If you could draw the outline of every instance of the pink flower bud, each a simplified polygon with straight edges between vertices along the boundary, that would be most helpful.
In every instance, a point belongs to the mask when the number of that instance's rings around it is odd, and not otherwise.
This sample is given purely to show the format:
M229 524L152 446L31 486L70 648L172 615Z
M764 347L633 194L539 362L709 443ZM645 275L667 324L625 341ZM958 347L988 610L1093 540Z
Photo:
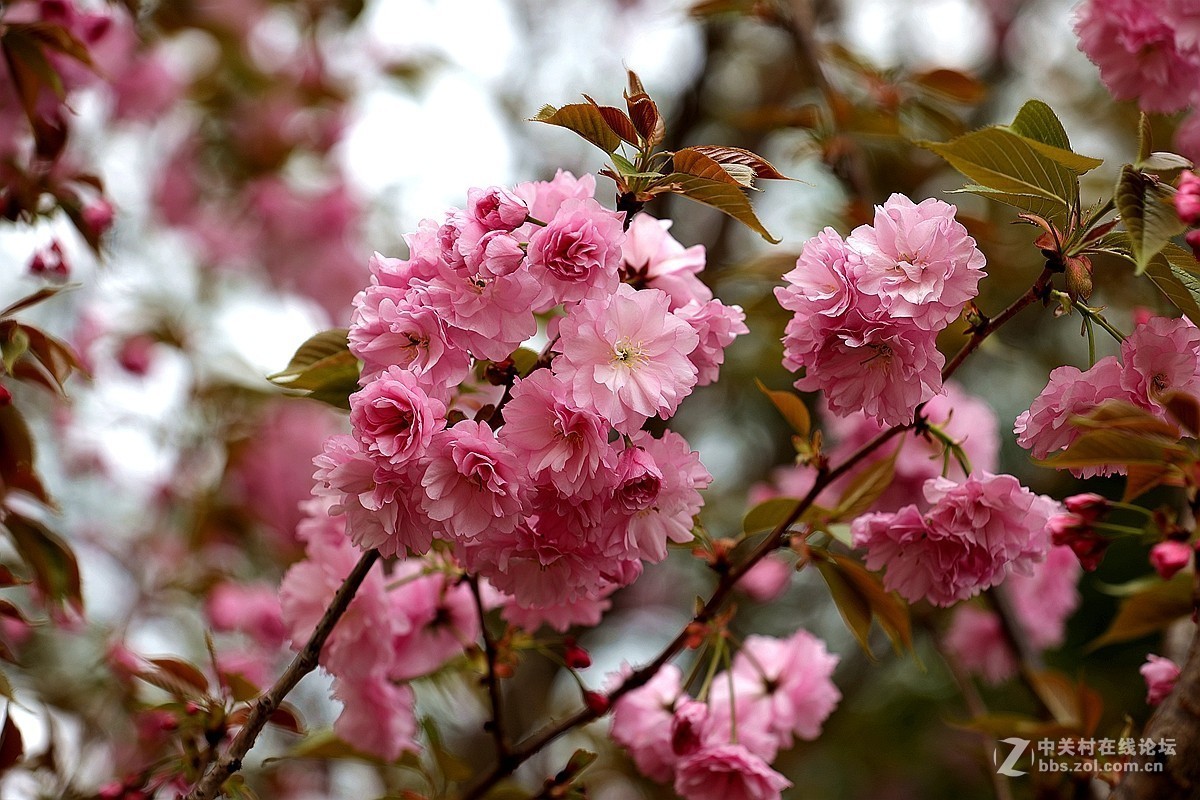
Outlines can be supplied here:
M1149 558L1150 562L1163 580L1168 580L1188 565L1192 557L1193 549L1188 543L1174 540L1169 540L1156 544L1151 550Z
M1101 495L1094 493L1085 493L1066 498L1063 503L1069 511L1089 522L1097 521L1110 510L1110 502Z
M472 219L488 230L511 231L524 223L528 214L526 203L506 190L494 186L487 189L469 189L468 194L467 212Z
M122 344L117 356L118 362L122 368L133 375L144 376L149 371L152 361L152 350L154 342L150 336L138 334L127 338Z
M1174 205L1180 220L1190 226L1196 225L1200 220L1200 177L1190 171L1184 171L1180 176L1178 190L1174 197Z
M0 383L0 407L10 406L12 402L12 396L10 391Z
M1173 689L1180 673L1180 668L1172 660L1152 654L1148 654L1146 662L1139 670L1147 685L1147 705L1158 706L1170 693Z
M107 200L100 198L83 209L82 216L85 225L96 239L109 230L114 218L114 210L112 206Z
M1067 546L1073 551L1086 571L1093 571L1098 568L1109 545L1109 541L1094 530L1088 520L1077 514L1067 513L1050 516L1046 527L1050 531L1052 544L1059 546Z
M600 715L606 714L610 706L610 701L608 697L601 693L593 691L586 691L582 694L586 707L595 714Z
M564 653L564 660L568 667L575 669L583 669L591 666L592 661L587 650L579 646L575 641L573 637L567 637L564 641L565 648Z

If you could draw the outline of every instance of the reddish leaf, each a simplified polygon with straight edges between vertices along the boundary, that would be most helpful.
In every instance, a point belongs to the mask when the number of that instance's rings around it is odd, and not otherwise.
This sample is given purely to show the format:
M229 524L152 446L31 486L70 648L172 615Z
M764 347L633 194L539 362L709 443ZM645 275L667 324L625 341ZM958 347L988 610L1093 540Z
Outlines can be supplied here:
M605 122L613 132L617 134L621 139L636 146L638 142L638 134L627 114L616 107L599 105L593 98L585 94L585 99L598 109Z
M8 531L19 554L33 573L35 585L49 600L66 603L77 609L82 609L82 599L78 564L73 553L64 541L43 524L15 513L9 513L2 524Z
M704 154L723 165L737 164L750 168L756 177L763 179L794 180L780 172L764 158L750 151L736 147L712 145L700 145L688 149Z
M738 186L676 172L667 177L666 184L672 185L672 191L693 200L717 209L742 223L756 232L770 243L776 244L780 241L772 236L757 217L749 201Z
M195 666L180 659L169 657L149 658L150 663L163 672L172 676L187 685L197 690L201 695L205 695L209 688L209 682L202 672Z
M46 300L65 290L72 289L77 285L69 285L44 287L33 293L11 304L0 312L0 318L9 317L16 313Z
M937 69L912 76L910 80L922 89L933 92L964 104L975 104L983 100L987 93L987 86L977 79L958 71L947 69Z
M740 186L744 185L726 170L715 160L691 148L686 148L674 153L672 160L675 172L683 173L705 179Z
M1125 599L1108 629L1088 646L1088 650L1095 650L1108 645L1135 640L1159 631L1179 619L1189 616L1192 612L1192 594L1190 576L1182 575L1172 581L1156 584Z
M1194 437L1200 435L1200 402L1192 395L1176 391L1172 391L1164 394L1160 399L1170 416Z
M305 733L305 727L297 710L287 703L282 703L270 716L268 720L271 724L294 733L302 735Z
M653 147L661 143L665 137L665 124L655 103L646 92L639 77L632 71L628 70L629 88L624 95L632 122L640 137L647 147Z
M791 392L770 390L760 380L756 379L756 383L760 391L768 397L796 433L802 437L807 437L811 430L811 417L809 411L800 397Z
M9 487L25 491L45 504L50 505L50 498L34 469L34 448L31 435L22 415L14 405L0 406L0 480Z
M559 108L547 104L530 120L568 128L605 152L610 154L620 146L620 137L615 133L597 107L590 103L567 104Z

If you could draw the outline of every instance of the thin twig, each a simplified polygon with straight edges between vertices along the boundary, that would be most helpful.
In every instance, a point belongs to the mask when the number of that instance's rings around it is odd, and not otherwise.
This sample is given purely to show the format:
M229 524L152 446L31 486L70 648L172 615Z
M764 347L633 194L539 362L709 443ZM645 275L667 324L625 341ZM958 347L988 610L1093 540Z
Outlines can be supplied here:
M380 555L376 549L365 552L336 592L329 606L315 627L309 639L272 688L253 702L246 720L218 761L186 796L183 800L212 800L219 795L224 782L242 768L242 760L249 751L262 730L287 695L303 677L316 668L321 650L337 624L349 606L357 590Z
M486 663L485 681L491 708L491 717L487 725L492 735L497 753L498 760L503 763L508 757L509 747L505 732L503 706L499 680L496 670L497 656L497 648L487 628L486 617L477 577L467 574L466 579L471 591L479 618Z

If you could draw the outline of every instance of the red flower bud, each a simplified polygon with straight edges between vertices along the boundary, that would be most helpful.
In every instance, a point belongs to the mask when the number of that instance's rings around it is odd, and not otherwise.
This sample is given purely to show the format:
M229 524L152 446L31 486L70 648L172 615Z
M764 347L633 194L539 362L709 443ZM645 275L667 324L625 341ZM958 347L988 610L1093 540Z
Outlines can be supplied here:
M602 715L606 713L610 706L609 698L604 694L592 691L583 691L583 697L585 704L590 711L597 715Z
M1149 557L1150 562L1163 580L1168 580L1189 564L1192 558L1193 550L1192 546L1185 542L1174 540L1168 540L1157 544L1152 548Z

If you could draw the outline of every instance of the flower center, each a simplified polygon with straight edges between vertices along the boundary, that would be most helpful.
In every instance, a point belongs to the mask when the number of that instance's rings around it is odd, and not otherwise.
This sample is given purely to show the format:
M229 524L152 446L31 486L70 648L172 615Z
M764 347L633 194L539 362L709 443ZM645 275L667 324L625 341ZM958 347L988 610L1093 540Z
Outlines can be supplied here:
M863 365L869 365L873 368L886 368L889 366L893 356L893 350L888 344L880 344L878 345L869 345L869 348L875 352L862 362Z
M612 364L621 365L631 368L636 368L648 361L648 357L644 353L640 342L632 342L627 339L620 339L613 348Z

